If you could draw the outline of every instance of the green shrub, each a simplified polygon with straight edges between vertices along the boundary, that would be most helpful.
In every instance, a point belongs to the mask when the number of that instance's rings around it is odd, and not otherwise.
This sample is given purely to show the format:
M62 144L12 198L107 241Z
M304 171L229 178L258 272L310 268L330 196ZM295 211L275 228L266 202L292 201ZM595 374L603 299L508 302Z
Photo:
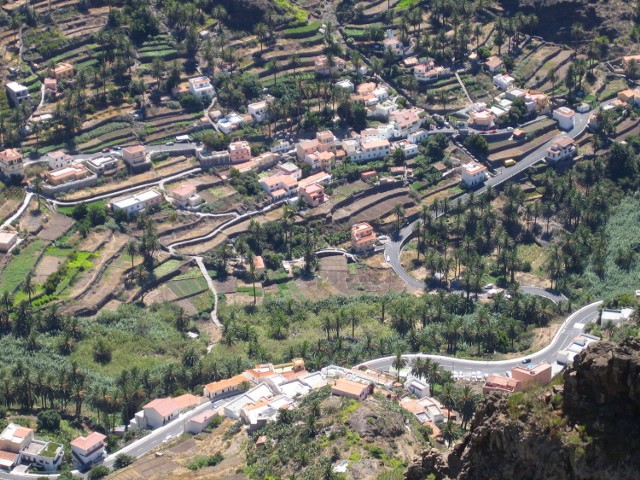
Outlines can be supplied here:
M125 467L131 464L135 461L135 457L129 455L123 454L119 454L116 458L114 462L114 469L120 469Z
M42 431L44 430L52 432L59 430L60 426L61 418L58 412L54 410L45 410L38 413L37 417L38 431Z
M88 476L89 480L97 480L105 477L109 475L110 471L107 467L102 465L98 465L98 466L93 467L90 471Z
M206 456L208 455L200 455L195 457L186 464L186 467L190 470L196 470L207 467L215 466L221 462L224 458L221 453L215 453L217 454Z

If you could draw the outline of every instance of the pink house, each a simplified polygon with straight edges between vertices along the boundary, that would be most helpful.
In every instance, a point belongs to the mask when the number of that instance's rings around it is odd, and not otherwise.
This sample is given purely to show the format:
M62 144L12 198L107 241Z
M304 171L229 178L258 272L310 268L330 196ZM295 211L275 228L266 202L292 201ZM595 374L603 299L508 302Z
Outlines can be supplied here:
M231 164L243 163L249 161L252 157L250 144L246 141L237 141L230 144L228 148L230 159Z

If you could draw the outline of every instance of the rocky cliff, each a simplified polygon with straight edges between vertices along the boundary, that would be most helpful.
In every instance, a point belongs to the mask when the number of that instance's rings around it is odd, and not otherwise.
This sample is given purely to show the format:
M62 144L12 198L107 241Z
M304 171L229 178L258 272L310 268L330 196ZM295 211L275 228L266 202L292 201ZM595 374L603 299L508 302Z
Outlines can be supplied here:
M497 394L490 395L479 407L469 431L453 449L444 453L434 449L424 452L421 458L407 470L406 479L421 480L432 474L438 479L452 478L469 480L504 479L550 479L559 480L596 479L640 479L640 339L629 339L619 345L604 341L593 345L581 353L576 359L573 366L565 371L562 381L556 381L554 386L517 393L508 397Z

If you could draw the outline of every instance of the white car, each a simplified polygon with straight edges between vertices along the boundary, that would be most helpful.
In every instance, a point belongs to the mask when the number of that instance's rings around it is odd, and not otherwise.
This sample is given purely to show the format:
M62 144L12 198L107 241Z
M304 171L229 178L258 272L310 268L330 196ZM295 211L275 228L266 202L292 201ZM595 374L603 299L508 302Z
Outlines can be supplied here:
M485 290L486 291L495 289L495 285L491 283L490 283L483 286L483 290Z
M167 443L174 437L170 434L169 434L164 438L162 443Z

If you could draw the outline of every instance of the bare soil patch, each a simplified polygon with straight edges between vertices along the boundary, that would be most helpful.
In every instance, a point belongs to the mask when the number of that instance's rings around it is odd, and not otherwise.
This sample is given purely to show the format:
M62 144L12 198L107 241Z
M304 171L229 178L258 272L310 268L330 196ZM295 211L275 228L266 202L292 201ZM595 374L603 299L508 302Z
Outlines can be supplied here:
M47 240L54 241L61 237L72 227L74 223L73 219L61 214L55 213L51 213L49 216L49 220L44 226L43 230L39 232L38 237Z
M45 282L48 276L57 271L60 265L64 262L63 258L48 255L44 256L36 268L35 278L35 282L39 284Z
M319 279L327 282L331 289L334 289L336 294L347 292L347 287L348 266L346 257L339 255L334 256L324 257L319 260L319 271L318 275Z

